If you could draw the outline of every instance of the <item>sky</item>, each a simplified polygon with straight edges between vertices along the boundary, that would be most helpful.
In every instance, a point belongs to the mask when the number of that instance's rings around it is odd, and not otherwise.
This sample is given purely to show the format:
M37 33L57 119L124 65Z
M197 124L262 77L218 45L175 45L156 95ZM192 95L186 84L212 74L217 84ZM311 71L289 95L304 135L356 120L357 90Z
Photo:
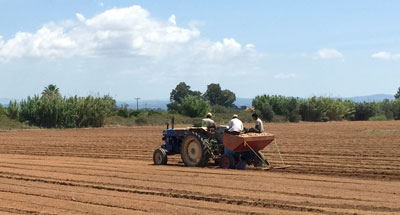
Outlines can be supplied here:
M205 91L208 84L219 83L222 88L235 92L237 97L250 98L263 94L275 94L302 97L318 96L347 97L384 93L395 94L400 84L400 1L390 0L382 1L360 0L346 1L309 0L299 1L280 0L272 1L263 0L235 1L221 0L187 1L181 0L155 1L57 0L24 1L18 0L0 0L0 98L20 99L40 93L49 84L56 84L64 96L80 96L109 94L118 100L132 100L137 97L144 99L168 99L171 91L178 83L184 81L194 90Z

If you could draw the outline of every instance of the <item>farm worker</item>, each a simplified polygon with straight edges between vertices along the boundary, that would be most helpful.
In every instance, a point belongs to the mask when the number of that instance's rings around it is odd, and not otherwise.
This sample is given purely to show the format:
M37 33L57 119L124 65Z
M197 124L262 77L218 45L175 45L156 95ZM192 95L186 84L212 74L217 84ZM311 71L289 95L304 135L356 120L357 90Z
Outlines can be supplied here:
M252 116L253 120L255 120L255 126L254 128L250 128L249 131L249 132L262 133L264 132L263 125L263 124L260 118L259 118L257 113L253 113Z
M215 122L210 118L212 118L212 114L211 113L207 113L206 118L202 119L202 126L204 127L211 128L215 128L216 126Z
M234 114L231 121L229 123L228 133L236 135L239 135L243 130L243 125L242 121L238 119L238 115Z

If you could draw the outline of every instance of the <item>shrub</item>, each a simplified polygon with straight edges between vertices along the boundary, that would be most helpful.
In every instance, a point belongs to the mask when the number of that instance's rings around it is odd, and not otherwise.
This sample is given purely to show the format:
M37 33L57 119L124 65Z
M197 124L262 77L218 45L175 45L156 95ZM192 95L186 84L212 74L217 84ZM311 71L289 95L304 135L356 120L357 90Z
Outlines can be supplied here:
M384 115L379 115L371 117L370 116L369 121L384 121L388 120L386 116Z
M254 98L252 103L253 105L256 109L260 109L264 103L269 103L274 113L280 115L284 115L287 111L287 103L289 100L289 98L283 96L273 95L275 96L265 95L260 95L262 96L257 96Z
M219 105L215 105L211 107L211 112L214 113L230 113L234 110L230 108L229 108Z
M0 103L0 116L3 115L7 114L6 113L6 110Z
M122 105L118 108L117 109L117 115L122 117L126 118L130 117L130 112L128 108L128 104L124 104Z
M148 123L148 114L145 112L140 113L137 117L136 116L135 123L139 125L144 125Z
M115 107L115 101L110 96L96 97L91 96L85 97L73 97L67 98L59 96L43 96L39 98L39 96L34 96L20 102L20 121L27 121L32 125L50 128L57 128L88 127L100 127L104 125L105 119L113 114Z
M285 112L284 110L284 115L285 115L287 120L290 122L299 122L301 118L301 117L299 114L299 106L297 100L298 99L292 98L290 99L289 99L286 105Z
M355 120L367 120L371 117L375 115L377 111L376 104L374 103L369 103L365 102L363 103L357 103L355 106Z
M392 103L392 107L393 115L395 120L400 120L400 98L395 100Z
M195 96L188 96L183 99L179 109L181 114L191 117L201 117L206 115L206 114L210 109L210 104L202 99L202 98Z
M385 99L385 100L379 103L378 104L378 112L380 115L384 115L387 119L394 119L394 103L387 99Z
M326 116L326 112L324 109L324 105L322 100L321 99L314 96L315 97L309 98L311 99L303 100L300 104L299 111L303 121L316 121L318 122L323 121L327 121L328 117Z
M266 103L263 103L259 110L260 114L260 116L263 120L271 122L274 116L274 113L271 106L268 102L264 102Z

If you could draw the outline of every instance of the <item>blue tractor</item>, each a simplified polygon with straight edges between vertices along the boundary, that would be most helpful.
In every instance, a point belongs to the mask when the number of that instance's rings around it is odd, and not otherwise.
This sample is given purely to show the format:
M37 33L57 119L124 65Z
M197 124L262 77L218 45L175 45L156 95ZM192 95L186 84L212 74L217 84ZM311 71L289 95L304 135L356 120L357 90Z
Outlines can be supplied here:
M219 164L223 168L229 168L246 169L248 164L252 164L255 166L262 166L269 163L265 159L263 154L258 150L262 150L257 145L266 145L274 139L269 138L271 135L267 136L260 134L254 137L243 137L244 135L237 136L225 133L227 126L219 126L215 128L200 127L174 128L174 124L172 119L172 128L168 128L164 130L162 139L164 142L161 147L155 150L153 154L153 160L155 165L163 165L167 164L168 156L180 154L183 162L186 166L193 167L202 167L207 165L213 159L215 164ZM244 147L245 138L247 138L247 143L254 143ZM265 136L272 140L267 143L265 140ZM256 150L253 150L250 145L254 145ZM264 139L260 139L260 137L264 137Z

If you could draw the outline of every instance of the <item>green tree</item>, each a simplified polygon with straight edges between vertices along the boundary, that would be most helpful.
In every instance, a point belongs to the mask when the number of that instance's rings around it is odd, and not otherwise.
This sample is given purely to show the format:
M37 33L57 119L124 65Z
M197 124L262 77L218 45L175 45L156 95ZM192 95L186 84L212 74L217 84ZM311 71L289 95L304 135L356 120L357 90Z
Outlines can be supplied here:
M345 100L343 103L346 108L347 111L346 112L344 115L344 119L349 120L355 120L355 105L356 105L353 101L349 100Z
M355 120L369 120L369 118L375 115L377 111L377 108L375 103L370 103L364 102L362 103L357 103L355 107Z
M56 87L56 85L51 84L46 87L45 88L42 92L42 97L50 97L61 96L60 91L59 93L59 88Z
M394 119L393 107L393 103L388 99L386 99L379 103L378 104L378 111L380 115L384 115L386 118L386 119L390 120Z
M260 114L260 116L263 120L271 122L274 116L274 113L272 109L272 106L267 102L263 103L262 103L261 107L259 107L258 111Z
M331 122L332 121L338 121L343 120L351 114L353 110L352 110L350 105L350 101L345 101L344 103L341 99L321 98L323 101L324 106L325 114Z
M298 102L296 98L290 98L286 104L285 112L284 114L286 117L288 121L293 122L299 122L301 118L301 117L299 114L299 106Z
M400 120L400 98L397 99L392 102L392 109L395 121L396 120Z
M328 121L329 118L326 116L326 112L324 103L322 99L315 96L314 97L301 101L299 108L299 112L302 117L303 122L304 121L318 121L316 122L324 121Z
M19 119L19 113L20 109L18 104L17 101L11 102L13 101L10 101L7 109L7 116L12 119Z
M107 95L102 97L95 97L91 96L85 97L77 97L77 96L68 98L57 96L56 92L51 94L45 94L44 96L40 97L36 95L20 102L20 112L19 117L20 121L27 121L32 125L49 128L62 128L85 127L100 127L104 125L105 119L116 112L115 101L113 98Z
M227 107L234 107L234 103L236 100L236 95L231 91L226 89L222 90L219 84L212 83L207 86L207 89L203 96L206 100L210 102L211 105L219 105Z
M255 99L253 99L253 106L257 108L258 105L260 108L261 103L263 103L268 102L271 106L275 114L280 115L285 115L288 101L289 101L289 98L284 96L276 95L271 96L269 95L264 95L258 96L255 97Z
M168 109L168 110L179 111L179 107L185 97L190 96L200 97L201 96L201 92L197 91L193 91L189 89L192 88L184 82L180 82L172 91L170 94L170 101L171 103L167 105Z
M210 110L210 106L209 102L205 101L201 98L196 96L188 96L183 99L181 104L180 105L180 113L182 113L184 115L191 117L198 117L205 116L208 111Z
M6 110L0 103L0 116L6 114Z

